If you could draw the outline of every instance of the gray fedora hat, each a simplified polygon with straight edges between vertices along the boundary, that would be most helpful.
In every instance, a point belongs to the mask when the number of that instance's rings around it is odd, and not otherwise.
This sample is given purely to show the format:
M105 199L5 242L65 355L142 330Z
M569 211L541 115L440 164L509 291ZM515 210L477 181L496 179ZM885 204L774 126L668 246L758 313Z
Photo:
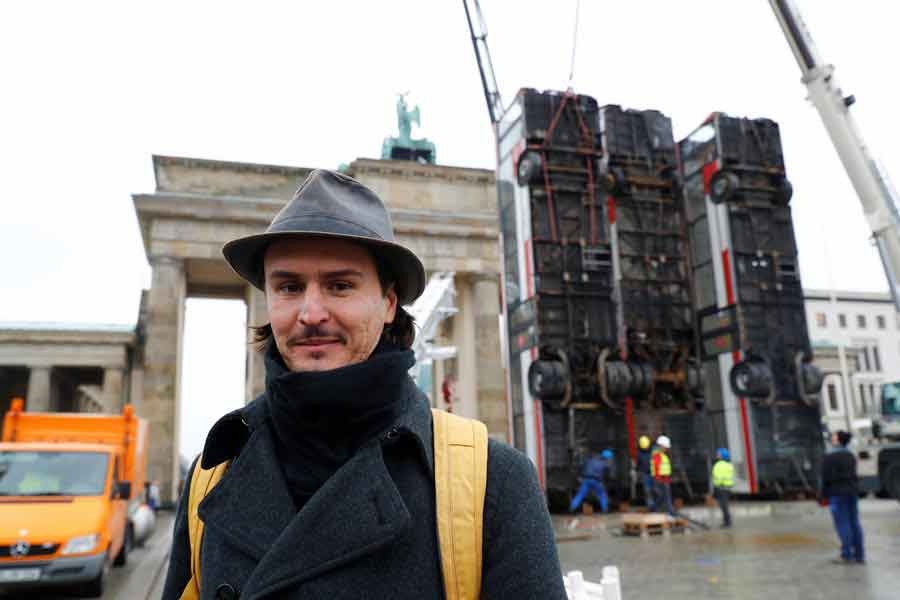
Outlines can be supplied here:
M419 258L411 251L395 241L391 218L384 204L375 193L349 176L329 170L314 170L305 180L289 203L278 213L264 233L239 238L226 243L223 248L224 257L231 267L244 279L259 289L264 290L263 257L268 245L277 240L299 236L336 238L361 243L369 248L391 269L399 302L403 306L412 303L425 288L425 270Z

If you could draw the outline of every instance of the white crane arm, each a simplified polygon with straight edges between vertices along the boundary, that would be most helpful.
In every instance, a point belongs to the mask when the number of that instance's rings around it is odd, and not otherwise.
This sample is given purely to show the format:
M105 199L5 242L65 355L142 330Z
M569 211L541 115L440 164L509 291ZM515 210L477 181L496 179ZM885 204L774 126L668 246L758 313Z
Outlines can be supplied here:
M861 203L884 267L895 306L900 312L900 286L897 278L900 273L900 218L896 206L896 194L877 163L873 160L849 109L856 99L851 95L845 97L834 76L834 67L823 62L803 19L792 0L768 0L771 6L802 72L802 81L806 85L810 100L817 110L841 160Z

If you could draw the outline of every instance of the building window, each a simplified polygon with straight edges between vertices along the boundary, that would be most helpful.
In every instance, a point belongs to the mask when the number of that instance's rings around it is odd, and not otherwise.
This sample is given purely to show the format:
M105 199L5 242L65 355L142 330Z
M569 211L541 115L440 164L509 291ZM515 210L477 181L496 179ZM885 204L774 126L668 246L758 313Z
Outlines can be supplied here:
M862 355L864 366L864 371L872 371L871 367L868 348L866 345L859 350Z
M833 383L829 383L827 387L828 404L831 412L838 412L837 394L836 387Z
M886 320L885 316L881 315L876 316L877 325L878 329L882 330L886 328Z
M879 350L877 343L871 347L872 353L872 357L874 365L874 371L880 372L882 369Z
M825 313L821 312L816 312L815 317L816 323L818 327L823 328L827 327L827 317Z
M872 410L873 414L877 405L876 401L877 395L876 397L875 385L870 383L869 388L870 394L869 396ZM868 415L868 410L867 413Z
M865 414L865 389L864 384L860 383L858 387L859 395L857 399L856 408L857 414Z
M844 314L839 314L838 317L839 326L842 328L846 328L847 326L847 322L846 315ZM898 327L900 327L900 323L898 323Z
M858 328L863 329L867 328L866 327L866 319L865 315L857 315L857 324Z

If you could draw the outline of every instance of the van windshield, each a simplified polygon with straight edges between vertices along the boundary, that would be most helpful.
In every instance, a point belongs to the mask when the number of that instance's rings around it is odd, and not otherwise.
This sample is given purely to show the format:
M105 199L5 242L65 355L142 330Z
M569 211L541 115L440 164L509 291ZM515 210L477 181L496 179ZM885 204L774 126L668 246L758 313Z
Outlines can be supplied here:
M0 451L0 496L97 496L104 494L108 465L108 455L100 452L13 451Z

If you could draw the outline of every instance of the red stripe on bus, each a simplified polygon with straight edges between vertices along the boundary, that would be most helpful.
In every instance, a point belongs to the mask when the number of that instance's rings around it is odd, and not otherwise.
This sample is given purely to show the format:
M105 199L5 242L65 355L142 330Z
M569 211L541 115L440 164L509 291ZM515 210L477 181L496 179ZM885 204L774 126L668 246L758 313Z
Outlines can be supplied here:
M722 257L724 277L726 289L726 301L729 306L735 303L734 287L730 262L730 252L726 249L722 251Z
M541 428L541 414L542 408L540 400L535 399L534 402L534 409L535 441L537 470L540 484L543 489L546 489L543 456Z
M628 436L628 443L629 453L633 461L636 460L637 453L635 428L634 421L634 406L632 397L628 396L625 399L625 410L626 424Z
M524 241L525 264L526 278L526 287L527 295L526 299L531 298L533 294L532 260L531 245L531 239Z
M710 188L710 183L713 176L718 170L718 165L714 162L707 164L703 166L702 172L703 178L703 186L704 194L709 194Z
M740 406L746 459L747 460L750 489L751 494L757 493L757 485L755 469L755 463L752 451L749 428L748 417L746 402L746 398L738 398Z

